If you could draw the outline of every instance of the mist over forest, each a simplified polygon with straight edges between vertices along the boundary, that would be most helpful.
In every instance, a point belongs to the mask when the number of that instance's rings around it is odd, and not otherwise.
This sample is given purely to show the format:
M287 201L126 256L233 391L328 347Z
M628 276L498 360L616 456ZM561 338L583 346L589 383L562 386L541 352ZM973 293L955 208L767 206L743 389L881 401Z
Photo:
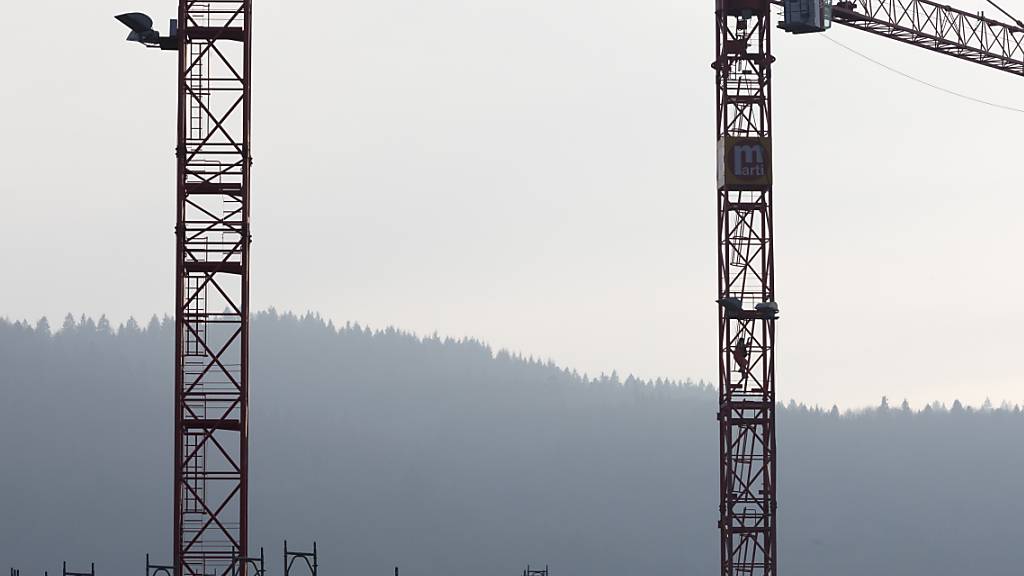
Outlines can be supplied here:
M338 328L316 317L265 312L252 321L251 547L266 546L269 574L279 576L282 539L300 548L317 539L324 575L386 575L398 564L404 576L517 575L527 564L550 565L553 576L591 576L711 574L718 570L716 393L711 385L635 379L616 375L586 377L553 364L497 351L478 341L416 336L393 329L374 331L353 324ZM25 576L59 573L63 559L75 570L95 562L98 576L144 574L145 553L160 563L169 561L171 531L172 374L173 324L166 320L112 327L105 320L67 318L61 326L0 320L0 564L20 568ZM1019 438L1024 437L1024 418L1019 407L928 406L920 412L888 401L873 409L847 413L789 403L779 410L780 571L788 575L947 575L1016 573L1023 502L1014 496L1024 477Z

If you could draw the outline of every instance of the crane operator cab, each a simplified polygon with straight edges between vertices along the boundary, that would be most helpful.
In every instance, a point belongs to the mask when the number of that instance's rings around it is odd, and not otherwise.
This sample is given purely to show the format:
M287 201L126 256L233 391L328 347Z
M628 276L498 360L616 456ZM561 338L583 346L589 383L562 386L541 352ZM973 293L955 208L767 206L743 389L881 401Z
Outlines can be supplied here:
M832 0L784 0L784 21L779 23L779 28L791 33L798 34L824 32L830 28L832 19Z

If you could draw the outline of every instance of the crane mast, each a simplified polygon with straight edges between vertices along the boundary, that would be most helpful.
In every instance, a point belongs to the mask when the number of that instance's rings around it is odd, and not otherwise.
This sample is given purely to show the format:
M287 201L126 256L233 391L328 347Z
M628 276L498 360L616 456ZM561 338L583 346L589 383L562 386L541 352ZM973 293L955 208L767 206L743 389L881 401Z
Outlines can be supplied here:
M717 0L716 32L717 135L719 155L717 205L719 325L720 527L722 575L751 574L770 576L776 574L776 549L775 322L772 180L771 68L772 64L770 3L766 0Z
M786 17L779 27L794 33L825 32L832 22L1017 75L1024 75L1024 23L1009 24L927 0L841 0L833 6L831 0L716 0L716 55L713 66L716 75L717 200L719 407L717 416L720 430L720 536L722 576L750 575L771 576L778 574L775 396L775 360L776 326L779 310L775 302L771 70L775 60L771 52L772 6L783 6Z
M251 0L178 0L178 128L177 159L175 433L174 494L174 576L244 576L249 568L248 545L249 281L250 227L250 134Z

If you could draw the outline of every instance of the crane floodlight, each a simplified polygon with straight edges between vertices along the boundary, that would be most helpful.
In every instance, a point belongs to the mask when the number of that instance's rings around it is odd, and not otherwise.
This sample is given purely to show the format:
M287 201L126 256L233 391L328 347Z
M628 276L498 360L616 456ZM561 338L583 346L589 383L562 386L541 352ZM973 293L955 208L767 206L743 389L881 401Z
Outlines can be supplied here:
M136 12L118 15L114 17L131 30L127 38L128 41L140 43L145 46L165 50L177 50L177 20L171 20L170 27L170 34L162 37L159 32L153 29L153 21L148 15Z
M149 31L153 31L153 20L145 14L141 13L127 13L114 17L134 31L141 34Z

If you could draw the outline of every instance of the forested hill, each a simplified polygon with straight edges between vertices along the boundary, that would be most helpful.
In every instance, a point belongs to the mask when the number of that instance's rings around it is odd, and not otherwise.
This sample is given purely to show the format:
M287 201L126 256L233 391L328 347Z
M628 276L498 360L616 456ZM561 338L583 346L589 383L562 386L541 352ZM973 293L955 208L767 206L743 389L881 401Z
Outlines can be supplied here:
M551 565L553 576L713 574L718 570L716 393L709 386L608 377L587 378L554 365L493 351L479 342L417 337L395 330L371 331L354 325L338 329L316 318L263 313L252 323L251 541L266 547L272 574L279 575L281 539L299 545L317 538L325 574L384 575L397 563L407 576L516 575L527 563ZM170 539L173 326L164 320L113 328L103 321L68 319L61 327L0 321L0 560L31 575L95 563L100 576L141 573L146 552L166 562ZM850 415L789 404L779 412L781 570L790 575L952 575L1017 572L1019 530L1024 504L1015 494L1024 480L1024 419L1019 408L981 409L930 407L922 412L886 406Z

